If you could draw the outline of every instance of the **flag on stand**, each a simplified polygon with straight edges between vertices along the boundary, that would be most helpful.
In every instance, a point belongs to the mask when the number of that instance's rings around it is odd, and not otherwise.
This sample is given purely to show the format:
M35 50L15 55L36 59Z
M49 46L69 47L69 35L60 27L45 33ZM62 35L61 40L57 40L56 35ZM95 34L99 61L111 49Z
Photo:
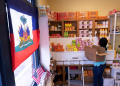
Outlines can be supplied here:
M37 84L41 83L40 82L40 78L41 79L43 73L45 72L43 68L41 67L39 68L38 68L36 72L37 72L37 78L33 76L32 77Z

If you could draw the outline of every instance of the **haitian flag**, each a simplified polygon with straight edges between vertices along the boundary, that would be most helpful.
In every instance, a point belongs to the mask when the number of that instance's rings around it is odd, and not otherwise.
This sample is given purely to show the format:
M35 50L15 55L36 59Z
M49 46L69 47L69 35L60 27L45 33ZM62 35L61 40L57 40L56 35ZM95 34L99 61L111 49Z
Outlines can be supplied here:
M21 0L7 0L8 8L8 17L9 21L10 35L11 50L12 64L12 69L13 71L25 60L39 47L39 42L40 38L39 36L38 19L38 12L37 8L31 6L27 4Z

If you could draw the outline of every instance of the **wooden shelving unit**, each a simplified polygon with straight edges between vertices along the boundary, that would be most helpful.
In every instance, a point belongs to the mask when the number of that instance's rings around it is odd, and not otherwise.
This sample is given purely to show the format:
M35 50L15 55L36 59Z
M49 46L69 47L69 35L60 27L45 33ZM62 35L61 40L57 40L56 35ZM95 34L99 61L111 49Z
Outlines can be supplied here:
M68 65L56 65L56 67L62 67L62 76L63 74L62 78L63 76L63 81L61 82L57 82L54 84L68 84L68 81L65 80L65 76L66 72L65 71L65 67L68 67ZM74 66L78 67L78 69L82 69L82 67L81 63L80 65L69 65L73 67ZM93 64L84 64L83 66L86 67L93 67ZM93 83L93 80L89 80L91 81L85 81L85 83ZM78 75L78 80L81 80L81 74ZM90 78L94 76L92 76L84 76L84 78ZM106 64L107 67L112 66L112 64ZM61 60L61 62L62 62L62 61Z
M51 25L54 26L58 26L56 25L61 24L62 27L60 31L49 31L49 33L50 35L54 33L55 34L59 34L63 37L64 37L65 25L65 23L72 23L73 26L75 26L75 30L71 31L68 31L68 32L73 34L74 33L78 34L77 35L78 38L79 36L79 30L87 30L92 30L92 35L94 38L95 34L95 30L100 31L100 29L107 29L107 32L109 36L110 24L110 19L108 18L106 19L96 19L92 20L94 19L90 20L94 23L92 23L92 28L82 28L80 29L79 26L79 21L85 21L86 20L87 21L91 19L77 20L63 20L59 21L61 20L55 21L50 21ZM95 22L97 22L101 23L103 21L108 21L108 28L95 28Z

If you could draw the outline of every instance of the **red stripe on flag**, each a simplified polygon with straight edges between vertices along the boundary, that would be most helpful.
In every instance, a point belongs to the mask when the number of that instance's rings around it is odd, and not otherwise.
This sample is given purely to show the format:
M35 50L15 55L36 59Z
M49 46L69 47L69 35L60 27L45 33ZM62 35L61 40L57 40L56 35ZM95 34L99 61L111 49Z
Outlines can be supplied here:
M39 29L31 31L33 32L33 42L35 43L25 49L19 52L16 52L15 54L15 46L14 39L14 35L12 32L10 35L10 39L11 37L10 42L11 46L11 50L12 64L12 69L13 71L24 61L39 47L39 42L40 38L39 33L40 33Z

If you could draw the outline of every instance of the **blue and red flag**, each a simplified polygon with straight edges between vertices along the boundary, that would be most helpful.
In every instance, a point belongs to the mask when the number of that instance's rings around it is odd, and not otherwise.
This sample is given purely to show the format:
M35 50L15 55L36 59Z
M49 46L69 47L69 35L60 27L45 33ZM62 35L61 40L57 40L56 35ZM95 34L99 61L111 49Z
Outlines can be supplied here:
M39 42L40 38L39 35L40 31L39 33L38 22L38 12L37 8L31 6L26 4L26 3L21 0L7 0L8 6L8 16L9 20L10 36L11 49L12 65L12 69L13 71L25 60L39 47Z

